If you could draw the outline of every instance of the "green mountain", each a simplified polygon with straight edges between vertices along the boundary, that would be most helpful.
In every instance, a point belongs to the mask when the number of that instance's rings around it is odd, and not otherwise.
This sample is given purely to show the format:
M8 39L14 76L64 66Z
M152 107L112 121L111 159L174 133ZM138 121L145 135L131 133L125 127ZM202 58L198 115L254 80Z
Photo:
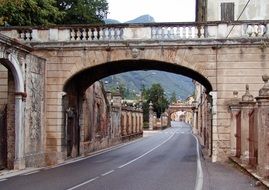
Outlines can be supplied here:
M179 99L183 100L192 95L194 91L194 85L191 79L187 77L179 75L160 71L151 70L147 71L136 71L128 72L110 76L101 80L104 84L106 90L114 91L117 87L122 86L124 87L130 96L139 96L141 90L143 86L146 88L150 88L152 84L157 83L161 84L165 91L168 98L175 92L178 100ZM131 97L126 97L129 98Z

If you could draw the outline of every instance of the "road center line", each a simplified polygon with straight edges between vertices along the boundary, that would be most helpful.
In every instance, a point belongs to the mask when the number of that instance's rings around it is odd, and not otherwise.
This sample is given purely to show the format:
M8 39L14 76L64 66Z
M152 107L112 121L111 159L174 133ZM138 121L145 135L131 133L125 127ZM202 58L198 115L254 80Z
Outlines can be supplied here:
M93 178L89 180L75 186L67 189L65 190L73 190L77 188L92 182L99 178L100 177L96 177L94 178Z
M118 167L120 169L138 160L150 153L164 144L170 140L175 134L176 133L173 134L167 139L157 146L148 151L142 155L130 161L125 164L122 165Z
M197 152L197 172L196 179L195 190L202 190L203 186L203 173L201 164L200 155L199 142L196 136L192 134L196 140L197 144L196 142L197 146L196 144Z
M103 174L101 174L101 176L105 176L109 174L114 172L114 170L112 170Z

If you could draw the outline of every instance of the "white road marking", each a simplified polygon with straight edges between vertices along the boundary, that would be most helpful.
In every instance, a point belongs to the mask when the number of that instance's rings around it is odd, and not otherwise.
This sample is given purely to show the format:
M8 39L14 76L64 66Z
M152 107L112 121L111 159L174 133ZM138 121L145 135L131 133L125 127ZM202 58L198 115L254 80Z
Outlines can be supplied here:
M38 170L36 171L31 172L24 174L23 175L25 176L37 173L40 171Z
M67 189L68 190L73 190L77 188L92 182L99 178L100 177L96 177L94 178L93 178L89 180L75 186Z
M8 179L3 178L5 179L0 179L0 182L6 181Z
M114 170L112 170L103 174L101 174L101 176L105 176L109 174L114 172Z
M53 166L45 168L46 169L52 169L64 166L70 164L78 162L84 160L94 157L101 155L108 152L112 152L111 151L119 149L128 145L139 141L143 139L141 138L142 139L138 139L127 143L125 143L121 145L116 146L107 148L108 149L100 150L100 152L93 153L92 155L87 156L79 158L69 161L67 161L63 163Z
M118 167L120 169L138 160L150 153L164 144L170 140L175 134L176 133L173 134L167 139L157 146L148 151L142 155L130 161L125 164L122 165Z
M194 134L193 136L195 137L197 144L196 148L197 146L197 172L196 179L195 190L202 190L203 186L203 173L201 164L199 146L199 142L196 136Z

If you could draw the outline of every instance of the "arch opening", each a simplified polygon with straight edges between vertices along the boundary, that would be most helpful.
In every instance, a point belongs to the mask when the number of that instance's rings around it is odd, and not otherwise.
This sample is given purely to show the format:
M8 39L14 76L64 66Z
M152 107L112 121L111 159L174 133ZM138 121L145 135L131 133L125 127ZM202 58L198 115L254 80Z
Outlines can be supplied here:
M166 62L151 60L121 60L119 61L108 62L87 68L76 73L65 82L63 90L66 93L63 98L64 127L67 134L66 145L67 143L67 156L71 157L75 157L81 154L80 151L80 145L86 142L82 142L85 137L90 136L98 141L108 134L114 138L121 138L116 136L118 130L114 127L121 123L113 122L111 124L111 129L106 129L105 124L109 119L109 109L112 109L111 112L115 121L119 118L118 121L122 117L116 113L118 108L107 108L104 106L111 103L102 101L102 95L98 95L97 99L92 98L92 103L90 106L88 95L91 93L88 91L90 86L94 88L101 88L100 86L96 86L95 82L109 76L126 72L144 70L153 70L162 71L182 75L191 78L196 81L197 81L205 87L207 93L213 90L210 82L207 78L198 72L186 67ZM134 133L140 133L136 126L141 122L137 120L136 115L126 112L126 129L132 123L135 125L126 131L126 135L130 136ZM88 113L92 112L96 116L91 115L90 117L85 119L84 112ZM91 131L96 125L100 125L97 129L101 131ZM92 129L86 129L85 127L87 123L92 126ZM100 110L102 110L103 115L98 115ZM91 118L93 124L89 124L91 123L89 118ZM90 131L89 134L85 134L86 131ZM87 110L87 106L92 108ZM71 117L69 111L72 111ZM70 121L72 117L72 122Z

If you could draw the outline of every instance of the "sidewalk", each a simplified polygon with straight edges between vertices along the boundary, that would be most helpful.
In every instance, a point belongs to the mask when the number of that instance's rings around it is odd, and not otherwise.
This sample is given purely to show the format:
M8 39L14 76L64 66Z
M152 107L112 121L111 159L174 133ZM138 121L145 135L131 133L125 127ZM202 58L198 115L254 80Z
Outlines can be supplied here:
M246 165L242 164L240 160L241 159L239 159L236 157L229 157L232 162L237 165L246 172L254 178L259 181L263 184L269 189L269 179L265 179L261 177L258 175L256 170L252 169L246 167Z

